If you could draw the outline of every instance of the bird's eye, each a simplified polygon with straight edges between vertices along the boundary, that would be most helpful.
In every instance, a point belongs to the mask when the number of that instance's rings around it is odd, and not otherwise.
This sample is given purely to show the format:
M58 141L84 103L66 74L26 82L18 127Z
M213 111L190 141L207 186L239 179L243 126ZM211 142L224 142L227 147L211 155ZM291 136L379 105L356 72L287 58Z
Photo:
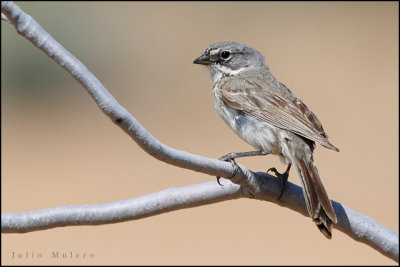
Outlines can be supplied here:
M228 60L231 56L231 52L226 50L224 50L220 53L220 57L225 60Z

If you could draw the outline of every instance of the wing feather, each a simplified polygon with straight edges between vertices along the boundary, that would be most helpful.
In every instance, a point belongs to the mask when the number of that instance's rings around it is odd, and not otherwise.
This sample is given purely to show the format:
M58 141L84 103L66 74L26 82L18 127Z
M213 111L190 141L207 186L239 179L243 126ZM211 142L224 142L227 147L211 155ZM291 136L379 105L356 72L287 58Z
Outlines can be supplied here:
M326 134L319 120L300 99L295 98L290 101L263 88L259 84L242 78L234 81L236 82L228 82L222 85L220 91L222 98L225 103L233 108L241 110L259 119L269 123L279 128L287 130L319 143L327 148L340 151L329 142Z

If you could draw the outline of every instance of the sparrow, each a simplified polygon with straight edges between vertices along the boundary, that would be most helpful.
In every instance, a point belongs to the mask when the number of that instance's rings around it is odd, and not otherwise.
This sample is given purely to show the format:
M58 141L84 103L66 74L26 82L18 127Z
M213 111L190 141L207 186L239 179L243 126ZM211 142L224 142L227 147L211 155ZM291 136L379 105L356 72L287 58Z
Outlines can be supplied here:
M283 84L272 75L263 55L258 51L243 44L235 42L218 42L209 46L193 63L205 65L210 72L214 83L213 88L214 105L219 115L232 130L241 138L257 150L256 151L233 153L229 153L219 159L233 162L238 157L272 154L280 156L281 161L288 164L286 171L281 174L274 167L267 170L274 172L280 180L281 190L281 196L284 184L287 180L292 164L301 183L308 213L324 236L331 240L332 234L332 224L337 222L337 217L324 187L313 159L313 153L316 142L329 149L340 151L330 143L321 123L312 111Z

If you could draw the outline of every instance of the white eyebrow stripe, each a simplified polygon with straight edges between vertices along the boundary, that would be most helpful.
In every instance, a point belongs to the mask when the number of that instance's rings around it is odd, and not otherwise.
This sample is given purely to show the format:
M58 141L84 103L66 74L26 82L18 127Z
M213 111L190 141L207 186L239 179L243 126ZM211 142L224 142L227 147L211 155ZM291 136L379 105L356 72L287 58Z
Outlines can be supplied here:
M219 53L220 49L217 49L210 51L210 56L213 56Z

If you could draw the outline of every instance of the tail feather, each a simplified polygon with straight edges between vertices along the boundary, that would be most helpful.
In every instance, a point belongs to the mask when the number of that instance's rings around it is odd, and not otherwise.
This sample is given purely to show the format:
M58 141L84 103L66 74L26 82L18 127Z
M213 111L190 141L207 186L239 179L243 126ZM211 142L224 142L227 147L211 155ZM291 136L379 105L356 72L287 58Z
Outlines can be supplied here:
M297 175L302 183L304 196L308 211L311 217L321 232L329 239L332 237L332 223L337 223L337 218L329 198L323 185L316 167L312 159L305 156L301 158L295 157L291 157L292 164L294 165Z
M308 167L307 169L311 175L310 175L316 192L319 200L323 209L326 213L329 218L335 223L337 223L337 218L332 206L331 202L323 185L321 180L317 169L313 161L308 161L310 162L307 162Z
M321 211L317 218L312 220L314 221L321 232L326 238L331 239L332 237L332 221L324 211L322 208Z
M303 192L308 212L313 219L314 219L315 212L318 208L320 206L319 204L318 197L315 197L316 195L315 189L313 185L312 180L306 167L304 163L300 161L296 160L294 163L295 169L298 176L299 177L303 187Z

